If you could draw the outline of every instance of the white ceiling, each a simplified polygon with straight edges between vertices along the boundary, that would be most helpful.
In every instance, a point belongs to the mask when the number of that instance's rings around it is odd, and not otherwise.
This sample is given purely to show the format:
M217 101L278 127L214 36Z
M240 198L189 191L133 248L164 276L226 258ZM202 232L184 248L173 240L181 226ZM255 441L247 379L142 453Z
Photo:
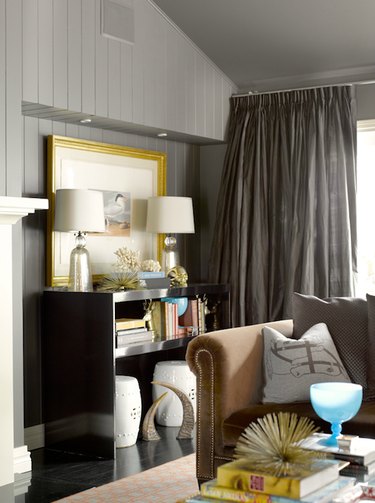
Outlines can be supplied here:
M375 0L152 0L241 90L285 89L289 87L375 80Z

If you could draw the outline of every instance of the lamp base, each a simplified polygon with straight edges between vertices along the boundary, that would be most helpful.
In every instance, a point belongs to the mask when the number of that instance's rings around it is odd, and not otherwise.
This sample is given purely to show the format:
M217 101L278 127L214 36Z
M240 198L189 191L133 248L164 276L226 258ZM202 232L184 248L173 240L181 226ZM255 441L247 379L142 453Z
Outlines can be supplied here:
M76 246L72 251L70 257L70 264L68 286L68 291L75 291L79 292L92 291L93 287L88 249L85 248L85 238L80 232L76 237Z
M163 255L162 260L163 264L162 267L166 274L168 274L168 271L177 265L180 265L179 258L179 254L176 245L177 241L175 237L167 235L164 241L165 246L163 250Z

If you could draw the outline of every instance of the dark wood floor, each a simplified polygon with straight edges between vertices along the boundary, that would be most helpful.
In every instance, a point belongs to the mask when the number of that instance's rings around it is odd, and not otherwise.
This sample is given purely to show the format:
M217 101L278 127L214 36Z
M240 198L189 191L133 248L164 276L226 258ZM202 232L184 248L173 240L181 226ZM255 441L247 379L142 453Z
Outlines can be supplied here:
M133 446L117 450L117 460L94 459L56 451L49 449L39 449L32 452L32 473L31 484L25 497L25 503L48 503L76 493L114 481L195 452L195 439L176 440L179 428L158 426L158 432L162 438L158 441L148 442L140 440Z

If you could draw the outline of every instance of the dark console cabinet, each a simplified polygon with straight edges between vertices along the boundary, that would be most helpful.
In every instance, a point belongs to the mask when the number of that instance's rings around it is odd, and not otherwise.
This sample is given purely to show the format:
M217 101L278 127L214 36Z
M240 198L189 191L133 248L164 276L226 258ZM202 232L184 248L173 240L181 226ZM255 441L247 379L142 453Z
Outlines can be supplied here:
M66 451L87 454L105 458L115 458L115 375L130 375L138 378L142 399L142 419L152 402L151 384L155 363L162 360L183 359L190 337L133 345L121 350L121 357L115 346L115 319L123 317L142 317L144 300L168 297L193 297L206 295L209 305L217 307L215 320L206 317L208 331L219 326L224 329L230 326L230 299L228 286L219 284L198 284L180 288L156 290L139 290L120 292L71 292L61 289L47 289L43 295L43 409L45 428L45 446Z

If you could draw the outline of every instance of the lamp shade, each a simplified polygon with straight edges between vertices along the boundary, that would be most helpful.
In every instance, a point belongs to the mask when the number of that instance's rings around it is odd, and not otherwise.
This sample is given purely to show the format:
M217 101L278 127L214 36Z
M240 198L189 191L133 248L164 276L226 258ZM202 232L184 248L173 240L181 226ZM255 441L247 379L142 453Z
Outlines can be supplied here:
M58 231L68 232L72 231L91 232L105 232L103 193L99 191L82 189L60 189L56 191L55 204L55 223L54 228Z
M195 233L192 199L188 197L166 196L159 196L157 197L152 197L148 199L147 220L146 230L150 232L171 234L174 233Z

